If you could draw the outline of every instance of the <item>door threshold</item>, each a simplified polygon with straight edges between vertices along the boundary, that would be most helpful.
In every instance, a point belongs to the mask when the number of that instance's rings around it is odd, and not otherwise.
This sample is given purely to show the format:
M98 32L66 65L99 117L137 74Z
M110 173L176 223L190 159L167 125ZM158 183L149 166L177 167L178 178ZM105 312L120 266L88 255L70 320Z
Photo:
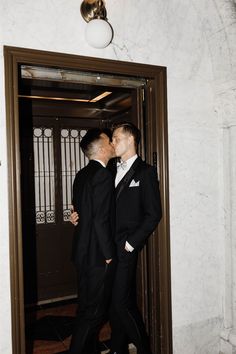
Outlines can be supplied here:
M52 305L56 303L66 303L71 301L72 300L76 300L78 297L78 295L76 294L68 296L54 298L52 299L44 300L29 304L25 304L25 309L29 309L33 307L33 308L42 306L47 305L50 307L50 305Z
M53 303L58 302L69 300L75 299L79 296L76 294L68 296L53 298L54 299L50 299L39 301L35 304L39 306L41 305L44 305Z

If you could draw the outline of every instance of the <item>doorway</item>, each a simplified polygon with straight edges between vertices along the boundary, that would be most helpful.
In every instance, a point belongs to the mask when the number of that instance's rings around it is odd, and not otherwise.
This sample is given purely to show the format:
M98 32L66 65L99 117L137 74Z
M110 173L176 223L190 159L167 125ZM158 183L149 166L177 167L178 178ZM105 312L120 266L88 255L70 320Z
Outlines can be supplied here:
M171 328L169 234L168 179L166 101L166 75L165 68L53 53L5 47L6 89L8 136L9 180L11 181L9 192L11 214L16 223L11 223L10 245L13 256L11 261L13 333L13 352L25 354L24 325L24 294L37 301L45 301L51 298L55 299L66 290L63 296L73 296L74 287L60 284L58 294L58 267L51 271L52 277L47 277L48 269L43 270L36 278L35 291L29 292L23 290L23 279L27 278L23 266L25 258L22 254L24 247L24 234L30 233L24 231L24 225L28 225L24 220L24 212L27 221L28 216L21 193L25 186L29 186L27 178L35 179L35 165L31 162L28 167L29 175L19 188L22 181L17 170L13 169L14 165L23 168L26 160L21 158L18 147L33 152L34 146L32 139L21 139L25 135L29 137L23 119L26 115L24 109L34 118L28 128L32 133L32 128L36 135L35 140L43 136L44 141L42 146L35 144L41 152L49 139L54 136L53 144L57 150L57 161L53 164L57 167L52 171L48 181L54 181L52 176L58 176L63 170L59 167L62 163L60 143L56 144L59 135L73 131L74 135L93 126L109 126L115 120L126 115L126 120L131 120L141 128L144 137L141 154L148 162L157 166L159 174L164 218L142 254L139 271L140 304L151 339L153 352L168 353L172 353ZM41 216L40 223L33 221L31 225L41 237L37 237L43 245L43 237L48 243L47 231L52 237L58 237L58 232L53 229L56 220L60 220L59 216L53 214L53 203L50 204L50 210L45 209L46 204L37 205L37 198L33 197L31 203L31 217L38 211ZM106 99L106 107L99 103L92 107L92 102L87 102L87 107L80 105L80 112L75 104L68 110L68 99L74 100L72 93L76 86L76 94L82 84L91 93L94 88L107 92L116 92L116 97ZM46 70L67 74L67 79L59 84L49 78L40 81L35 75L28 86L23 84L21 73L26 66ZM72 227L63 219L63 198L62 177L55 179L58 187L57 198L61 202L55 201L58 205L57 211L62 217L59 229L65 226L64 235ZM64 90L67 94L61 104L51 104L55 95ZM34 249L37 253L40 245L32 237L31 243L24 252ZM37 261L41 259L38 253L35 266L36 272L49 262L44 260L41 265ZM48 293L38 293L40 274L42 289ZM32 195L36 195L35 183L31 183ZM90 109L91 114L89 119L82 110ZM44 156L46 165L50 155L48 147L48 157ZM52 284L57 284L57 290L52 289ZM47 110L46 100L51 102ZM69 210L68 202L64 214ZM61 248L66 247L62 240ZM51 216L47 224L47 215ZM42 206L44 210L37 210ZM32 162L36 160L35 154ZM33 99L28 96L38 97ZM51 258L49 253L47 259Z

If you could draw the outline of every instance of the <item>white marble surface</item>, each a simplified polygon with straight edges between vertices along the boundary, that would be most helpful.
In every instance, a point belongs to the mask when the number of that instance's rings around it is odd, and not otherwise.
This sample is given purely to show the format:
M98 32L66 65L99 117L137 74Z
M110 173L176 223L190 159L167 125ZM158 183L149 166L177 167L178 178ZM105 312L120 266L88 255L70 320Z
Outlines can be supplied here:
M220 339L219 335L222 324L222 318L210 318L203 321L196 322L191 324L175 328L176 337L175 344L173 350L173 354L185 353L188 354L219 354L220 350Z
M113 26L115 33L113 42L107 49L99 50L90 48L84 39L85 24L80 15L80 0L43 0L39 1L19 0L1 0L0 5L0 44L1 48L0 67L0 135L1 142L0 157L2 163L0 170L0 232L1 236L0 259L0 282L5 291L0 293L0 318L5 318L4 326L0 320L0 353L11 354L10 326L8 233L6 160L4 95L2 45L8 45L144 63L167 66L168 78L169 150L170 178L172 289L174 349L174 354L216 354L218 350L220 329L224 315L229 326L232 309L229 293L233 280L230 271L230 243L232 239L232 232L236 232L231 216L232 206L228 201L231 195L232 183L227 178L231 164L225 169L224 159L228 156L230 146L224 143L225 131L236 122L235 94L236 90L236 25L235 2L231 0L131 0L107 0L108 17ZM231 161L236 156L231 154Z

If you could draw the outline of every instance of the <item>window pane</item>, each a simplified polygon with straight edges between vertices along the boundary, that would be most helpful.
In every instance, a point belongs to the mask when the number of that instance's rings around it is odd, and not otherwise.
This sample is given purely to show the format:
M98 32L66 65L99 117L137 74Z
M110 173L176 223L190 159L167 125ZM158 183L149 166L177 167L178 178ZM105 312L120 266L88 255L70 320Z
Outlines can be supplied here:
M34 171L35 193L35 204L36 224L42 224L55 223L55 176L54 165L53 142L53 128L38 127L34 127L33 130L34 158Z
M62 168L61 172L62 184L63 211L63 221L68 221L69 220L71 204L72 204L72 192L73 182L77 171L84 167L88 162L88 160L80 149L79 144L82 138L85 134L87 130L67 129L61 129L61 164Z

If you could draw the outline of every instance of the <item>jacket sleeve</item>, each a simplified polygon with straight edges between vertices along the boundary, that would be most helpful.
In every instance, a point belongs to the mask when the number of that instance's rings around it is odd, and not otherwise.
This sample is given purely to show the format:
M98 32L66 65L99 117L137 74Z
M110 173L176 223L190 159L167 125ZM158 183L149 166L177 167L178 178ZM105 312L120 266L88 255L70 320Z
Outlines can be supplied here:
M139 224L135 231L129 235L128 234L127 240L130 245L136 249L141 248L144 244L149 235L154 231L162 217L161 202L160 196L159 185L156 169L150 165L149 168L145 169L144 174L142 177L140 187L141 185L141 209L143 214Z
M78 173L77 173L74 180L73 185L73 189L72 204L74 208L74 211L78 211L78 202L76 197L78 196Z
M92 204L93 202L93 213L92 211L94 229L100 248L103 254L105 259L109 259L113 257L114 253L114 249L112 233L111 226L111 213L113 193L113 182L112 177L109 171L103 168L98 171L94 177L93 183L92 188L93 186Z

